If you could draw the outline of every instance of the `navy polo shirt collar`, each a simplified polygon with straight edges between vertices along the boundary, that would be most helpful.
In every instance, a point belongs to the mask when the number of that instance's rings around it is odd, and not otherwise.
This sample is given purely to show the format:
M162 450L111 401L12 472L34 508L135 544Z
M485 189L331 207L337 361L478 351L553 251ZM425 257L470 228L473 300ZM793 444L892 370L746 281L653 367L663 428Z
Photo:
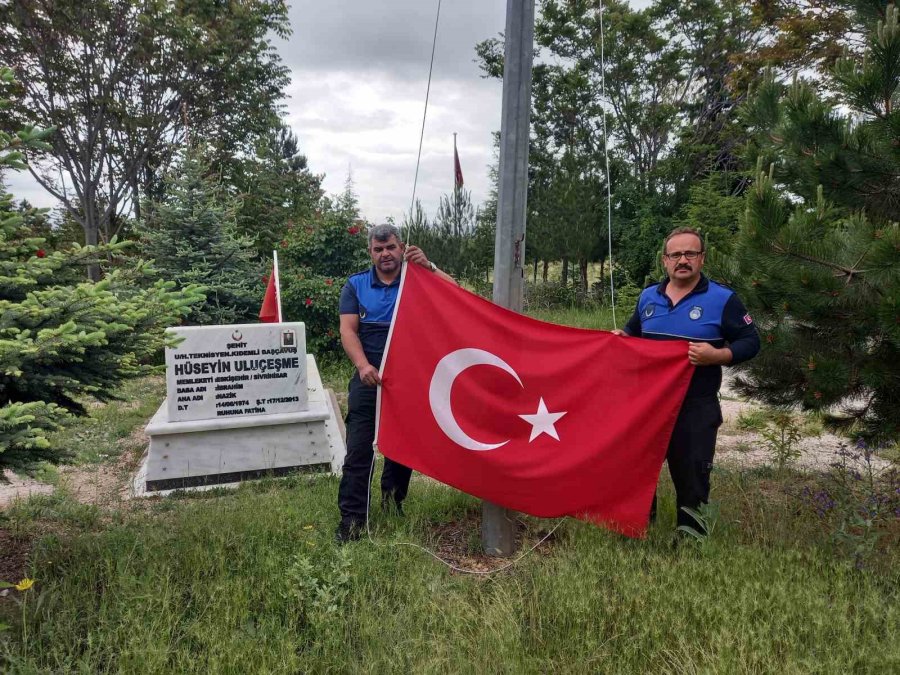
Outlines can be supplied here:
M390 284L386 284L380 280L377 274L375 265L372 265L370 269L370 283L372 287L389 287L397 285L400 283L401 276L402 272L396 276L394 280Z
M709 288L709 281L707 277L701 273L699 282L686 297L696 294L707 292ZM657 287L657 293L661 295L665 295L666 289L670 280L667 276Z

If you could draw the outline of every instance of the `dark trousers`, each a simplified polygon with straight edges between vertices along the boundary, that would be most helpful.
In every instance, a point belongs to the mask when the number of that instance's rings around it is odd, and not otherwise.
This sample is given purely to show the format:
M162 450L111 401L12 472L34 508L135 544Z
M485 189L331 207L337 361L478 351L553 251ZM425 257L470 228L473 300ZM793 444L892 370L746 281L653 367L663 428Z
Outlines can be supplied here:
M348 414L345 419L347 432L347 449L338 494L338 504L343 522L365 523L370 473L374 452L376 404L377 388L364 385L355 373L349 384ZM398 506L407 495L412 470L385 457L381 481L382 501L393 499Z
M698 525L692 517L683 511L681 507L697 508L708 501L710 489L710 474L712 469L718 429L722 422L721 410L717 396L685 398L675 424L667 451L667 462L676 493L677 524L690 526L697 529ZM655 519L656 509L655 494L651 509L651 520Z

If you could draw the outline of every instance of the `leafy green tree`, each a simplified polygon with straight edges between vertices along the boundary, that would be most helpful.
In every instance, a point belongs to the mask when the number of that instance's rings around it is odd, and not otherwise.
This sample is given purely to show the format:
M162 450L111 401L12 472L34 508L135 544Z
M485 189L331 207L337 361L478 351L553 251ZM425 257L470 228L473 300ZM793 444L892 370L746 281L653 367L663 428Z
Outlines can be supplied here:
M256 321L263 293L259 289L262 270L251 241L236 234L235 218L236 204L227 194L198 149L186 151L164 182L166 195L147 210L151 214L144 222L143 255L154 262L163 277L174 282L180 288L194 285L202 287L206 294L206 302L193 308L185 321L197 325L242 323Z
M884 21L888 6L893 4L887 0L750 0L751 15L748 23L756 27L763 37L748 49L734 55L733 61L737 67L735 77L740 80L754 80L756 74L768 66L783 73L812 68L828 78L836 61L846 52L861 56L866 50L866 37L878 21Z
M147 373L149 362L158 357L164 341L163 328L176 324L202 296L196 286L174 291L172 282L159 281L148 287L138 285L152 272L148 265L136 259L115 260L120 265L99 283L81 282L85 264L99 264L118 254L130 243L114 241L100 247L75 246L65 251L49 251L45 238L34 235L28 224L28 216L13 206L12 196L0 189L0 359L0 477L4 468L28 471L42 461L59 462L64 456L64 449L51 447L46 434L65 422L71 414L85 414L83 403L85 396L103 401L115 398L116 386L124 379ZM24 165L23 148L40 149L53 132L28 126L13 132L0 130L0 166L21 170ZM0 66L0 86L7 90L14 85L12 70ZM0 93L0 109L7 103L5 91Z
M71 216L83 226L86 244L92 245L118 234L126 213L138 214L141 201L158 195L160 172L168 166L173 151L189 137L206 139L213 147L217 169L238 155L251 153L256 140L277 124L277 106L288 80L288 72L270 42L272 35L288 35L289 29L285 0L256 0L248 2L137 0L58 0L50 3L39 0L0 3L0 60L28 77L10 112L15 120L37 120L40 124L57 126L48 148L34 154L29 169L38 182L65 205Z
M304 321L306 328L307 350L319 356L340 353L339 324L339 304L340 292L348 276L366 268L369 261L367 250L367 226L355 209L348 207L348 197L354 199L351 185L341 198L335 202L325 198L310 218L292 224L279 254L280 280L282 292L282 311L286 321Z
M756 132L754 149L762 169L747 197L747 210L733 254L723 272L739 290L763 332L763 354L745 367L742 389L774 405L795 405L828 413L832 423L852 424L857 432L884 438L900 437L900 188L896 179L900 172L900 79L900 28L894 7L870 34L865 57L849 56L838 61L833 72L837 100L825 100L814 84L797 79L786 87L770 75L745 111L748 123Z
M714 172L705 178L695 181L690 187L688 201L674 221L675 225L681 227L691 227L703 233L707 249L725 253L730 253L745 207L743 196L748 180L744 175L726 172Z
M689 198L691 183L713 171L733 171L736 167L736 151L745 139L741 129L734 126L734 111L743 94L732 87L733 56L758 41L760 33L749 19L749 7L740 0L658 1L640 11L615 0L601 6L593 0L543 0L534 36L543 53L554 57L534 66L532 170L529 197L529 247L536 239L549 250L547 254L578 261L583 285L587 261L606 257L606 225L602 200L608 180L612 185L616 261L639 283L653 271L660 242ZM497 40L482 42L477 49L485 73L498 78L502 72L501 42ZM611 176L606 176L603 125L607 131ZM601 58L601 34L606 51Z

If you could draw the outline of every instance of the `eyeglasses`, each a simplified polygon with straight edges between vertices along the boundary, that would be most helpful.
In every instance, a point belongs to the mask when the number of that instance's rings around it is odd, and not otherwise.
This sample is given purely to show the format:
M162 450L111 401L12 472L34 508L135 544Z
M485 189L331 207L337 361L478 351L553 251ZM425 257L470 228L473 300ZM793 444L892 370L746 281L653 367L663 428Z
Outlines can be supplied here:
M702 251L694 251L690 250L688 251L680 251L669 253L663 253L664 257L673 262L678 261L682 256L688 260L693 260L703 253Z

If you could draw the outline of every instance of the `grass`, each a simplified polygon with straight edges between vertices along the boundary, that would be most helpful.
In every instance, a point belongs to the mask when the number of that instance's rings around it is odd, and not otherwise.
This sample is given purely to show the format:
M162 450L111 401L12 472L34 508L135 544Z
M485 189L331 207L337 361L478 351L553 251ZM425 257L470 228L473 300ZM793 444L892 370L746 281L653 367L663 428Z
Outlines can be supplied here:
M54 446L66 449L72 464L87 464L103 462L118 456L127 448L123 441L129 438L136 428L141 428L156 411L165 395L165 379L159 375L125 382L116 395L122 400L99 404L91 402L87 403L90 415L52 434L49 440Z
M705 546L670 547L674 510L671 493L663 481L661 520L645 541L627 540L576 521L565 522L547 553L531 555L509 571L487 578L456 575L415 548L390 546L405 540L433 546L441 524L464 519L478 506L473 499L424 479L414 481L406 520L374 515L376 546L365 541L339 549L331 542L337 479L300 477L258 483L193 499L152 501L113 524L73 523L70 534L45 537L34 552L33 569L40 601L28 617L28 644L10 640L6 646L6 672L269 672L652 672L890 672L900 666L900 603L896 553L884 571L858 571L832 556L814 519L787 507L789 496L756 477L724 472L716 476L716 497L724 506L716 537Z
M479 561L478 500L416 475L403 519L372 513L374 544L365 540L339 549L331 539L337 520L335 477L299 475L244 484L241 488L124 503L113 511L80 505L64 492L25 501L4 513L0 528L13 533L45 532L34 544L28 575L38 580L29 592L24 630L19 606L0 597L0 622L12 627L0 636L0 672L234 673L361 672L483 673L610 672L621 673L880 673L900 670L900 527L887 530L867 567L857 570L833 544L828 526L797 495L817 478L787 470L782 476L766 469L735 471L715 469L712 498L722 506L714 536L700 546L687 542L673 549L674 497L665 471L660 484L660 518L645 540L629 540L574 520L566 520L548 543L509 570L487 577L456 574L407 542L445 551L451 531L464 531L453 543L461 557ZM80 441L82 461L104 460L99 451L91 456L92 438L128 438L128 424L109 411L106 424L87 423ZM341 361L319 363L325 384L342 392L352 370ZM603 318L571 311L538 318L600 328ZM531 539L554 523L527 519Z
M614 327L612 311L609 307L587 310L577 307L560 308L536 310L529 312L531 317L544 321L564 325L591 329L610 330ZM616 311L616 325L621 329L630 317L630 312L625 312L621 308Z

